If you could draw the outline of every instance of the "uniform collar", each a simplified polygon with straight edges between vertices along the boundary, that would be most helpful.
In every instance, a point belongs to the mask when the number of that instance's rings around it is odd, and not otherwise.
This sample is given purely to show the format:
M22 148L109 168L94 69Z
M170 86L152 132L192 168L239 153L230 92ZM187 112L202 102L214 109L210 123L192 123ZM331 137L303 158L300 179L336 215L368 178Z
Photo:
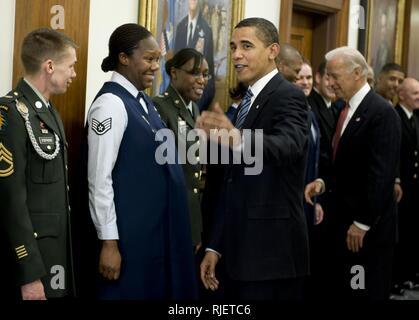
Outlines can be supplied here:
M44 104L45 106L49 107L49 102L47 102L43 95L39 92L39 91L30 81L25 78L23 78L23 79L34 92L37 96Z

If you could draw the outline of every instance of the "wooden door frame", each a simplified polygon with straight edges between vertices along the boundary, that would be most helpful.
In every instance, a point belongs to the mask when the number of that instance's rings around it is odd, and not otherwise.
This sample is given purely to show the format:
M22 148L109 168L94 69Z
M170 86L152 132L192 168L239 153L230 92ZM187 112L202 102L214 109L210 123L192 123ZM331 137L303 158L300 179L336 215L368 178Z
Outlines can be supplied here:
M280 41L282 42L289 43L291 34L292 16L293 9L295 5L305 10L326 15L328 20L327 27L327 49L330 50L337 47L348 45L349 4L351 0L281 0L279 28Z

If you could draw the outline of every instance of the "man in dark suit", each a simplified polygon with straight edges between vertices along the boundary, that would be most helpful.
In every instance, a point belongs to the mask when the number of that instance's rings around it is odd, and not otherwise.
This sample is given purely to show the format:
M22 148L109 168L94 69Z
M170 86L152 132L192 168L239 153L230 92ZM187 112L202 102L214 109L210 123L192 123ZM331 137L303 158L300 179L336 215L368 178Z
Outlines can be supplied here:
M308 102L316 116L317 117L320 131L320 148L319 171L319 175L324 179L328 192L323 196L322 201L324 204L325 210L327 210L327 196L331 189L332 161L332 139L339 113L339 109L333 101L335 100L336 96L328 81L328 77L326 73L326 62L324 61L319 66L315 75L315 84L313 89L308 97Z
M362 54L354 48L340 47L326 54L327 65L326 67L330 83L337 96L347 102L339 117L333 141L333 152L335 188L333 192L334 209L333 222L334 237L333 242L336 246L337 270L340 277L336 279L336 283L340 283L343 293L351 297L375 300L384 300L389 298L394 246L397 238L397 210L393 187L396 175L401 136L400 120L395 111L386 101L372 90L367 83L368 66Z
M76 44L62 33L47 29L38 29L28 34L23 41L21 57L25 71L24 77L13 91L0 99L0 194L2 207L0 217L1 254L2 294L7 294L9 298L16 298L26 300L42 300L52 298L59 298L72 294L73 288L72 260L70 247L69 218L70 213L67 180L67 144L62 123L58 113L48 100L52 95L65 93L76 74L74 68L76 61Z
M399 227L399 241L396 247L394 280L395 284L402 285L405 281L410 281L414 282L416 274L419 273L419 258L417 253L419 250L417 233L419 224L419 183L418 179L419 175L419 120L418 115L413 112L419 109L419 82L412 78L406 78L400 86L398 94L399 98L399 103L395 108L400 117L402 124L402 137L400 159L400 182L404 193L398 207L399 209L398 219Z
M214 97L215 93L214 61L214 51L213 34L212 30L202 15L199 9L198 0L189 0L189 11L187 16L182 19L176 27L174 49L175 53L184 48L193 48L202 53L207 61L211 78L205 88L204 93L200 100L197 102L201 110L207 109L210 105Z
M383 97L388 100L390 104L394 105L393 104L397 97L397 90L400 85L403 81L405 77L405 73L402 67L398 64L391 62L384 65L380 71L377 77L377 81L375 87L375 91Z
M201 278L207 289L217 290L219 284L214 271L219 259L224 260L226 275L225 284L227 297L239 299L298 299L302 298L303 279L308 273L308 241L306 220L303 209L303 191L309 129L308 113L303 92L285 80L277 71L275 61L280 49L277 30L271 22L261 18L249 18L238 23L234 29L230 45L232 58L238 80L249 85L248 90L239 107L232 124L217 104L213 112L205 111L197 121L198 127L211 134L211 129L226 129L230 138L220 142L230 147L232 153L244 158L251 149L255 150L256 161L260 161L263 166L260 172L252 175L247 172L250 166L243 164L228 164L225 169L221 194L217 207L205 258L201 264ZM212 131L214 141L218 139Z

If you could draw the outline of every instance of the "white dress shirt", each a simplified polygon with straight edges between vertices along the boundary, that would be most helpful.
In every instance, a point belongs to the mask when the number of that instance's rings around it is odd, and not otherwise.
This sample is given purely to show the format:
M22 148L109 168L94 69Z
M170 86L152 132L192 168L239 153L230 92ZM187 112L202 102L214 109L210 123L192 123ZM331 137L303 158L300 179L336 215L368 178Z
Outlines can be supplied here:
M402 109L405 113L408 119L410 120L413 115L413 112L411 111L403 105L404 104L399 103Z
M104 240L115 240L119 238L115 208L112 175L113 169L118 156L119 149L123 136L128 124L128 116L123 101L117 96L110 93L106 93L97 98L91 106L88 113L87 119L89 127L88 134L88 173L89 205L91 216L95 226L99 239ZM111 81L121 85L135 97L137 97L139 90L128 80L119 73L114 72L112 76ZM111 127L108 131L101 135L96 134L92 129L92 119L101 122L111 117ZM140 103L146 112L148 112L145 102L141 98Z
M342 128L341 135L342 135L352 117L365 97L371 89L368 83L365 83L365 84L349 101L349 108L347 116L345 120Z

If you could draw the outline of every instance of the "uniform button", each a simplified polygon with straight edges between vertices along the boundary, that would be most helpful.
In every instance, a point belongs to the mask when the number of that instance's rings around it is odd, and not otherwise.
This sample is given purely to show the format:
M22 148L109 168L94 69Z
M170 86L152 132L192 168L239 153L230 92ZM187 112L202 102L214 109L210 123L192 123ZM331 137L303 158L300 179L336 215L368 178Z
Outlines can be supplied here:
M414 174L413 177L413 179L417 179L417 174Z
M199 179L197 178L199 178L199 173L197 172L195 172L195 178Z
M418 167L418 163L415 163L415 167L417 168Z
M67 191L71 190L70 189L69 185L68 187L67 185Z
M418 155L418 151L416 151L414 153L416 157Z
M68 165L66 165L65 168L68 172Z
M196 195L198 193L198 189L196 188L194 188L193 191Z
M34 233L34 237L37 238L38 238L38 235L35 231Z
M71 207L69 205L68 207L69 213L71 211Z
M197 156L196 159L199 163L200 159L199 156L198 158Z

